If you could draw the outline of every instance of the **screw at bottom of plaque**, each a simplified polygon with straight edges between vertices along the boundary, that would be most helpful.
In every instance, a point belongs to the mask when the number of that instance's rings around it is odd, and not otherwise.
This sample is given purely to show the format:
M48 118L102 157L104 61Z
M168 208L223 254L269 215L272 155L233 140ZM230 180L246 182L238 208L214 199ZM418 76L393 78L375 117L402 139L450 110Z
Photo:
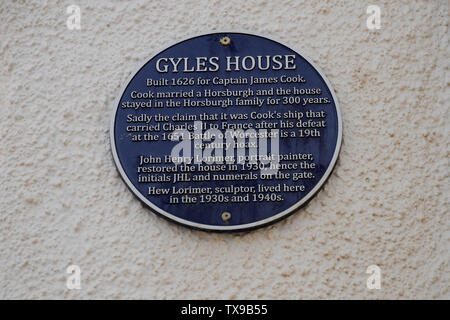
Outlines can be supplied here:
M225 221L225 222L230 220L231 218L231 213L227 212L223 212L221 216L223 221Z
M222 37L220 40L220 42L223 46L227 46L231 43L231 39L227 36L224 36L226 37Z

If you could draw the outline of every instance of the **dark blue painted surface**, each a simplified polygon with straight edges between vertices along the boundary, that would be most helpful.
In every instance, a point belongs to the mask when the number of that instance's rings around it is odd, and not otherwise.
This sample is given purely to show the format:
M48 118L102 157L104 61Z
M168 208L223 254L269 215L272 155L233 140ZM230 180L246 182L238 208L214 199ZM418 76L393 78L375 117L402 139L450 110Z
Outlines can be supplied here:
M338 117L332 95L323 79L310 63L288 47L263 37L238 33L219 34L201 36L181 42L161 52L145 64L129 83L122 95L115 118L114 131L115 144L120 164L131 182L148 200L161 209L177 217L200 224L216 226L231 226L258 222L284 211L297 203L314 188L329 166L336 148L338 137ZM206 112L247 113L258 110L262 113L274 110L281 112L298 110L304 112L308 109L327 112L327 127L321 130L321 138L280 139L280 154L289 153L312 153L318 166L313 172L315 179L295 182L283 180L265 180L247 181L178 183L176 187L203 186L211 187L235 185L255 186L261 184L274 186L283 183L290 185L304 184L307 188L303 193L281 193L284 199L282 202L234 203L188 204L169 204L169 196L148 196L147 191L149 186L172 188L173 183L159 183L145 184L137 182L138 155L142 154L163 157L170 154L173 147L177 142L166 141L150 142L131 142L126 131L126 118L128 114L139 115L143 113L153 114L157 113L171 115L175 113L186 114L198 114ZM230 107L225 109L213 108L193 108L123 109L119 106L125 101L140 101L129 98L132 91L172 91L183 88L169 86L154 88L146 88L146 79L196 77L208 78L219 77L264 77L294 76L300 73L308 81L304 84L286 84L252 85L253 90L274 87L321 88L324 93L320 96L329 98L332 103L303 107L290 105L273 107L264 105L260 109L247 107L240 108ZM226 56L284 55L285 54L296 54L296 70L226 72L223 64ZM186 73L158 73L155 69L156 60L161 57L194 57L207 57L216 56L220 58L220 70L216 72ZM224 47L218 40L225 35L231 36L231 45ZM225 210L232 213L231 221L224 222L220 216ZM233 85L228 88L235 90L248 88L248 85ZM210 86L210 88L224 90L223 86ZM194 89L204 89L208 87L202 86Z

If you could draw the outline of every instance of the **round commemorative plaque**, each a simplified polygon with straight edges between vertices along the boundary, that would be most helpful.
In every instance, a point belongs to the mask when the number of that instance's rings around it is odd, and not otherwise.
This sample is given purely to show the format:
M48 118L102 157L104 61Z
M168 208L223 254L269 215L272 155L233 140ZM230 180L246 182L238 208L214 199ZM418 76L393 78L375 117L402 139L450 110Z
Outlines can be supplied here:
M333 170L339 153L342 136L342 121L337 99L327 79L312 62L299 52L277 41L253 34L232 32L206 34L179 42L164 49L146 61L129 79L115 102L111 127L111 143L114 160L123 179L134 194L154 212L172 221L194 228L213 231L239 231L257 228L284 218L309 201L323 185Z

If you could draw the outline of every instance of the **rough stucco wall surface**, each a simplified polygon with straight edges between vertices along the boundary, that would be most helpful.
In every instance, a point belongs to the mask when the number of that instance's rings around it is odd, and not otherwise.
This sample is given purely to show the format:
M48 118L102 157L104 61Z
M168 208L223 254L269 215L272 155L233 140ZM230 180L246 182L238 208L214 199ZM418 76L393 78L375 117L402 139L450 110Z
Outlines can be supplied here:
M0 298L272 298L279 299L342 298L450 298L449 241L449 148L448 1L442 1L174 1L1 1L0 6ZM337 167L320 193L302 210L275 225L245 234L210 234L181 227L155 216L138 201L118 175L110 153L109 128L113 102L120 87L137 65L161 47L194 34L216 31L238 30L262 33L300 48L322 68L334 87L341 105L344 127L342 148ZM381 30L371 31L366 28L366 7L375 3L381 7ZM367 290L365 269L373 263L381 267L381 290ZM66 269L71 263L81 267L81 290L67 290ZM71 3L81 7L81 30L68 30L66 9Z

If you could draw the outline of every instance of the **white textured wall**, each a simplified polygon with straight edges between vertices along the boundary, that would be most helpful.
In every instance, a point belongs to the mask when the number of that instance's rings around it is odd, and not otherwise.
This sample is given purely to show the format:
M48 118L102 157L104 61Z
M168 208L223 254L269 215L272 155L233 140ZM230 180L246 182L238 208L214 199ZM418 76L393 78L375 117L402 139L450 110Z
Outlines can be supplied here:
M0 298L301 298L450 298L449 239L449 96L448 1L239 1L15 1L3 0L0 7ZM323 70L335 88L342 109L344 126L342 151L336 169L323 189L308 206L280 223L244 235L210 234L181 227L159 218L142 206L118 175L110 153L109 128L112 105L119 88L138 63L166 44L193 34L230 29L263 33L303 49ZM382 30L369 31L366 26L366 6L374 3L381 7ZM366 288L366 267L375 263L382 269L382 289L371 291ZM66 290L66 269L71 263L81 266L82 290ZM66 28L66 6L77 3L81 8L81 31L71 31Z

